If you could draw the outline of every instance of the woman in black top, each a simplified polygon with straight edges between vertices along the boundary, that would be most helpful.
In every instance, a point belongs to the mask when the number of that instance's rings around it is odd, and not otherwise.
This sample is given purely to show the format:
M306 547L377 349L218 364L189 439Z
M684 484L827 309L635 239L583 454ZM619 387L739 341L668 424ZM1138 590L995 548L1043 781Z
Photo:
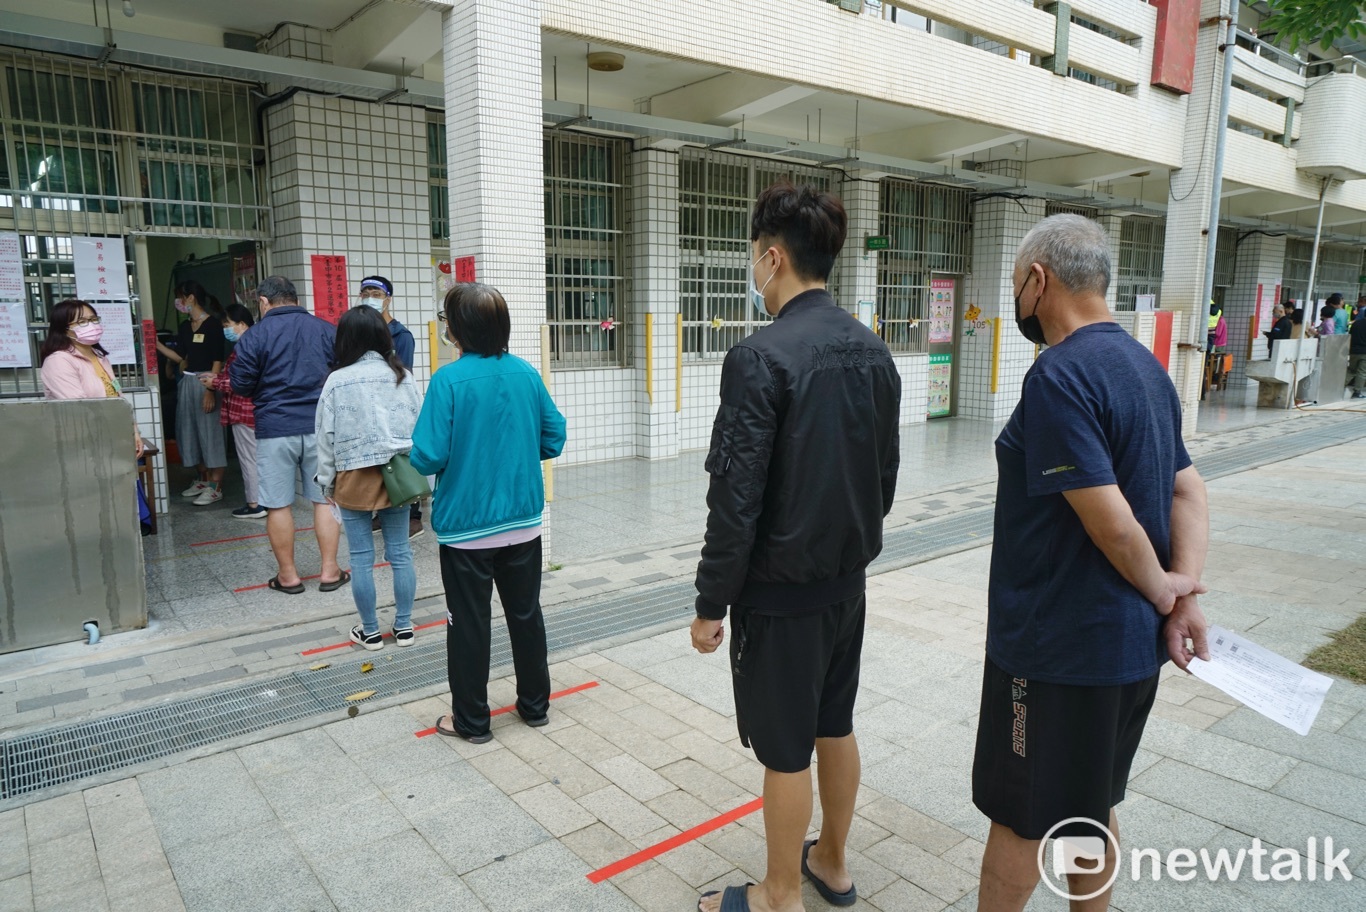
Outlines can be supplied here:
M177 310L189 314L190 318L179 327L177 351L159 342L156 347L169 360L179 365L182 373L177 385L176 434L182 465L197 467L197 481L181 494L199 507L222 501L221 483L226 463L224 436L218 413L218 393L204 388L197 378L199 373L219 373L225 361L225 341L222 324L225 315L220 305L197 281L181 282L175 289Z

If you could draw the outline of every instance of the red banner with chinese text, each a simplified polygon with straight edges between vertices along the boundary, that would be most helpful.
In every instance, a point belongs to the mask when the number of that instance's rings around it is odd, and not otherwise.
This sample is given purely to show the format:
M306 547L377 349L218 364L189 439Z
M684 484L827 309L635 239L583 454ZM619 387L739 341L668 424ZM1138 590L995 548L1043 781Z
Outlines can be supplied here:
M311 255L311 263L313 286L313 308L315 315L336 325L348 308L348 289L345 257L340 255Z

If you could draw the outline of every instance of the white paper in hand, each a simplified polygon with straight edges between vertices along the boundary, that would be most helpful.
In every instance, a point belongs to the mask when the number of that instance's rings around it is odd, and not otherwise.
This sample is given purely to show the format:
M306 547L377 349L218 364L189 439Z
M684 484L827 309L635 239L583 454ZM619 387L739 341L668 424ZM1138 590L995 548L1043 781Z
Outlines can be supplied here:
M1332 679L1295 663L1219 626L1211 626L1207 632L1211 661L1193 658L1188 666L1191 673L1261 714L1301 735L1307 735L1322 705Z

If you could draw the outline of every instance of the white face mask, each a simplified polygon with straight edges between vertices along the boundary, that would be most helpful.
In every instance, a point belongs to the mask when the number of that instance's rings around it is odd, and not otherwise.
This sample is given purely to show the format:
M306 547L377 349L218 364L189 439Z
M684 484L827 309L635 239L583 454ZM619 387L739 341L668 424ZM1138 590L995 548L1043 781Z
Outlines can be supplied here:
M358 301L358 306L366 306L376 310L382 312L384 308L384 298L362 297Z
M772 272L762 288L756 286L754 267L768 255L766 252L749 265L748 276L748 293L750 301L761 316L771 317L765 306L764 291L773 278Z

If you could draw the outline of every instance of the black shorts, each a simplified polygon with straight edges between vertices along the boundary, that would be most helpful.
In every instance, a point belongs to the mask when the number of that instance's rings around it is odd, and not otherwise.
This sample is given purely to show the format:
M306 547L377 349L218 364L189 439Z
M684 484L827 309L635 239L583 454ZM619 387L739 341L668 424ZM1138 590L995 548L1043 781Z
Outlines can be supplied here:
M1042 839L1052 826L1071 817L1084 817L1108 825L1110 809L1123 800L1132 762L1156 695L1158 675L1131 684L1108 686L1063 685L1014 678L987 658L985 668L972 778L973 802L992 821L1009 827L1023 839ZM1094 835L1095 828L1082 825L1061 828L1056 835Z
M866 607L866 597L862 594L803 615L775 615L736 605L732 610L731 660L739 736L767 769L792 774L809 768L816 738L837 738L852 734L854 705L857 694Z

